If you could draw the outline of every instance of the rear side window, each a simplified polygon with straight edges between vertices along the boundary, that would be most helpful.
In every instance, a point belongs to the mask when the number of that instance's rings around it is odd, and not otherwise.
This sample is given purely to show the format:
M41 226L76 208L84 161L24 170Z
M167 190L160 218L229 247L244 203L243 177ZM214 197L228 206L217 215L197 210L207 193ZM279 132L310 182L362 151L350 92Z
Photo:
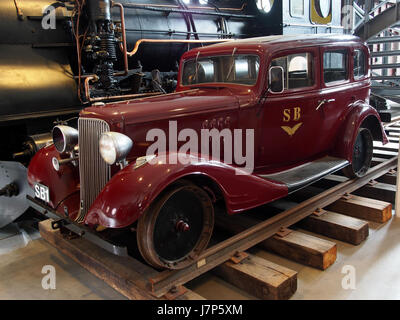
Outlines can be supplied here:
M354 77L355 79L360 78L366 75L366 64L365 55L364 51L360 50L355 50L354 53L354 59L353 57L354 65Z
M327 83L346 80L348 79L348 71L347 54L347 50L337 50L333 51L328 51L324 52L323 58L324 76L324 82Z
M310 87L314 85L314 80L312 62L312 55L309 53L300 53L286 56L272 60L271 66L280 66L284 69L285 89L293 89L305 87Z

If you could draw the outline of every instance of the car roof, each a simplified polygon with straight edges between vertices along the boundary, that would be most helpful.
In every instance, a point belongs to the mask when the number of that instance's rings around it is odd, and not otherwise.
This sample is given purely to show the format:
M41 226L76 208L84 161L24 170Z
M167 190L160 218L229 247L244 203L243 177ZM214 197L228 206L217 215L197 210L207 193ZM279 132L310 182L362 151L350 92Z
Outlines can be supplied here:
M336 43L361 42L360 38L351 35L335 34L298 34L294 35L279 35L258 37L242 39L219 43L203 47L196 48L188 52L189 57L198 53L205 54L220 53L225 51L232 52L233 48L237 48L237 50L244 49L263 51L270 51L270 52L304 46L309 46L322 45L330 43Z

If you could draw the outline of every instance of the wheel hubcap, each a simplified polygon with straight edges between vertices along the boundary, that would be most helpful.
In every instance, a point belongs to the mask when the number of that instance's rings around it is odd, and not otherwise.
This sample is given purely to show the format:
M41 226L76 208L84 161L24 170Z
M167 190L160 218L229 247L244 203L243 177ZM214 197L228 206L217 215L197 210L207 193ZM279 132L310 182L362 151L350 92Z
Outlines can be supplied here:
M179 220L176 224L176 230L179 232L186 232L190 230L190 228L189 224L182 220Z

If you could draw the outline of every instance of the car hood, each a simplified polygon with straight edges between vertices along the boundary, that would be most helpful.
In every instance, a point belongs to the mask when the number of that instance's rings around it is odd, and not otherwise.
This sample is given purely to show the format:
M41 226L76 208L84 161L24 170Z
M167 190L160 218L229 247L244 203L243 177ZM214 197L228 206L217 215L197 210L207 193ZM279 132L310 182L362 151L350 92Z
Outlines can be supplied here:
M86 108L80 112L80 117L95 118L104 120L111 124L122 120L126 125L153 121L163 119L173 118L195 113L206 113L215 109L239 107L238 99L233 95L230 89L196 89L169 94L138 99L111 103L101 106L94 106Z

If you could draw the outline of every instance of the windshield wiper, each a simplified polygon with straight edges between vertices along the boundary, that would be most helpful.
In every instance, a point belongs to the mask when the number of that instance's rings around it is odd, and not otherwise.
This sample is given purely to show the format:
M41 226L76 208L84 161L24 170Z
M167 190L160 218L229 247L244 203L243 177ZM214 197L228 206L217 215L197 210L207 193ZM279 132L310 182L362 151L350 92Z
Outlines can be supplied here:
M234 55L237 49L236 47L235 47L232 52L232 61L227 75L226 80L228 80L232 72L233 68L235 64L235 62Z

